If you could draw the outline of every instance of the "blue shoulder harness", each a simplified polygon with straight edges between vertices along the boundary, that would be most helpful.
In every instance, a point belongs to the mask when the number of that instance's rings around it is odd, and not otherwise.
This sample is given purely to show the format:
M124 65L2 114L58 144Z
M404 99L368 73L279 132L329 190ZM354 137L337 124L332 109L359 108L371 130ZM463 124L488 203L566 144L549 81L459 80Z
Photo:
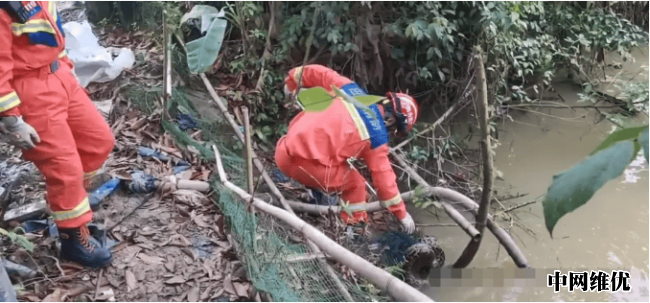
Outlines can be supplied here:
M380 111L377 105L373 104L368 107L375 112L377 119L362 109L355 106L358 113L364 123L370 138L371 146L373 149L388 143L388 134ZM353 82L340 88L348 95L353 97L358 96L367 95L366 91Z

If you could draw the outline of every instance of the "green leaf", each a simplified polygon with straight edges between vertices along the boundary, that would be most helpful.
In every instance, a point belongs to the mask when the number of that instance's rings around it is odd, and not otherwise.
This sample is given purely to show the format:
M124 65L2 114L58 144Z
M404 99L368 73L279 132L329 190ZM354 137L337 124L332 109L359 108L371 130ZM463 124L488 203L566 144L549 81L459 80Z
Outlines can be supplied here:
M320 87L315 87L305 90L301 91L298 96L298 99L304 108L305 111L320 112L328 108L331 104L334 98L324 88Z
M367 106L369 106L373 104L375 104L387 98L384 98L386 97L371 95L367 95L363 96L359 96L353 97L361 103Z
M622 129L611 134L593 151L589 155L593 155L602 150L607 148L616 143L621 141L637 139L641 133L645 130L647 131L648 127L647 125L645 126ZM640 146L637 142L635 145L635 151L633 157L635 156L640 149Z
M644 132L640 135L639 140L639 141L642 146L644 150L644 155L646 159L646 162L649 162L648 160L649 154L649 146L648 148L649 141L648 130L646 125L646 128Z
M212 10L204 8L196 9L204 6L198 5L193 8L191 12L185 15L182 20L186 20L194 16L201 15L201 22L202 32L206 32L206 35L198 39L192 41L186 44L187 50L187 59L189 68L192 73L202 73L208 71L212 66L216 60L222 44L227 24L226 20L222 19L225 15L223 10L218 13L214 13L216 9Z
M338 88L334 85L332 85L332 89L336 94L339 97L343 99L343 100L352 104L359 108L374 118L376 121L379 120L379 116L378 118L373 110L372 110L366 105L362 103L353 97L350 96L342 90Z
M577 164L569 170L565 172L554 176L553 181L543 201L544 216L547 229L551 236L554 228L560 218L566 214L573 211L583 205L607 182L621 175L630 162L634 152L634 145L632 141L621 141L589 157Z
M13 232L7 231L4 229L0 228L0 234L9 237L10 240L21 246L30 252L33 252L34 246L34 244L28 239L25 236L17 234Z

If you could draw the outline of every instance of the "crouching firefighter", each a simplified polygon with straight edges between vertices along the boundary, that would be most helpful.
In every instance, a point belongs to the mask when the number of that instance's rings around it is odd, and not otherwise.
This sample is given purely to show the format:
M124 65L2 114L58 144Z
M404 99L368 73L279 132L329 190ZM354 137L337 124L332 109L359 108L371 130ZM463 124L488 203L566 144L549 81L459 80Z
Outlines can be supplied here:
M115 139L109 127L73 74L73 65L65 54L65 41L60 19L56 10L56 2L38 1L1 1L0 6L0 129L4 129L4 136L9 138L10 143L20 148L25 159L33 162L45 178L47 189L46 197L49 212L58 228L61 241L61 258L79 263L88 267L98 268L111 264L112 254L89 235L87 224L93 217L86 190L91 190L99 185L98 180L105 179L106 175L97 173L113 148Z
M388 157L389 151L388 146L389 132L404 135L410 131L416 120L418 113L418 108L414 99L406 94L388 92L387 101L370 107L380 119L376 120L370 115L353 105L338 98L334 99L331 105L322 112L301 112L290 122L288 133L277 142L275 159L280 170L297 181L308 187L330 193L341 192L341 218L345 224L354 225L368 222L368 216L365 210L367 201L366 182L363 176L347 162L351 158L364 160L371 173L372 181L382 205L397 217L407 232L412 233L415 229L414 221L407 211L400 195L396 181L396 177ZM286 80L285 93L296 94L299 88L322 87L331 92L332 85L341 89L351 96L365 95L365 91L349 79L324 66L318 65L308 65L291 70Z

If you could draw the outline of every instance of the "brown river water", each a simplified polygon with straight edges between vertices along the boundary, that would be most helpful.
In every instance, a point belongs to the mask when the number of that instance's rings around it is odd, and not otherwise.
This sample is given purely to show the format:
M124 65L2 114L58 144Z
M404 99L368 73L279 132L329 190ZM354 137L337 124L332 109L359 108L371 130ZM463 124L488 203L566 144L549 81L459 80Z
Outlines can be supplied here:
M622 176L609 182L594 195L588 203L559 220L552 239L545 226L541 200L551 183L553 175L568 169L586 157L613 129L613 123L599 118L596 109L527 108L528 112L515 110L510 113L512 120L498 121L499 142L494 159L495 168L502 172L502 179L495 179L494 188L500 195L526 193L524 197L508 200L506 207L523 203L539 197L538 202L513 211L516 220L530 229L533 233L527 233L519 227L513 227L513 237L534 270L518 271L511 259L492 234L487 232L476 257L467 270L456 272L462 279L445 278L445 271L441 271L442 279L429 278L430 286L425 287L424 292L439 301L648 301L649 245L649 189L648 166L641 152ZM555 293L552 288L546 286L547 275L557 269L566 275L570 270L579 271L603 270L610 273L614 270L624 270L631 273L631 292L569 292L566 287ZM446 266L452 265L470 240L460 228L452 226L419 227L424 233L438 238L446 254ZM607 78L616 77L648 82L648 73L643 67L648 65L648 47L634 51L635 62L623 63L623 69L606 69ZM564 99L567 105L578 104L580 89L558 76L554 84L556 90ZM444 214L438 218L410 207L417 223L452 223ZM636 126L647 124L647 116L642 114L627 121ZM531 278L513 279L516 274L527 275ZM606 84L599 89L604 91L613 89ZM617 60L614 55L609 55L607 61ZM618 94L612 90L609 94Z

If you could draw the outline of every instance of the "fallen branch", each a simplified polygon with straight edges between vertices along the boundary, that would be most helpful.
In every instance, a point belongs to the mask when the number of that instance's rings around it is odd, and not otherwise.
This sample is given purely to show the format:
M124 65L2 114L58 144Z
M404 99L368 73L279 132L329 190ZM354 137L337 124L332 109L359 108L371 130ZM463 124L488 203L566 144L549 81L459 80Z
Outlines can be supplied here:
M474 52L475 62L475 66L477 77L477 98L475 98L475 105L478 112L477 117L480 131L481 139L479 143L481 150L483 169L483 182L481 199L479 209L476 218L476 227L479 232L483 233L486 226L491 197L493 178L493 168L490 138L488 124L489 120L489 116L486 79L480 47L475 47ZM478 251L482 238L477 238L470 241L461 255L453 266L455 268L465 268L473 259Z
M349 251L322 233L293 214L271 205L263 201L253 197L245 191L228 181L217 148L213 146L216 161L217 169L220 179L224 186L228 188L245 200L253 200L252 204L258 209L283 221L302 233L303 235L314 243L337 261L347 266L363 277L370 281L399 301L409 301L428 302L432 301L431 299L417 290L385 271L376 267L372 264L359 256Z

